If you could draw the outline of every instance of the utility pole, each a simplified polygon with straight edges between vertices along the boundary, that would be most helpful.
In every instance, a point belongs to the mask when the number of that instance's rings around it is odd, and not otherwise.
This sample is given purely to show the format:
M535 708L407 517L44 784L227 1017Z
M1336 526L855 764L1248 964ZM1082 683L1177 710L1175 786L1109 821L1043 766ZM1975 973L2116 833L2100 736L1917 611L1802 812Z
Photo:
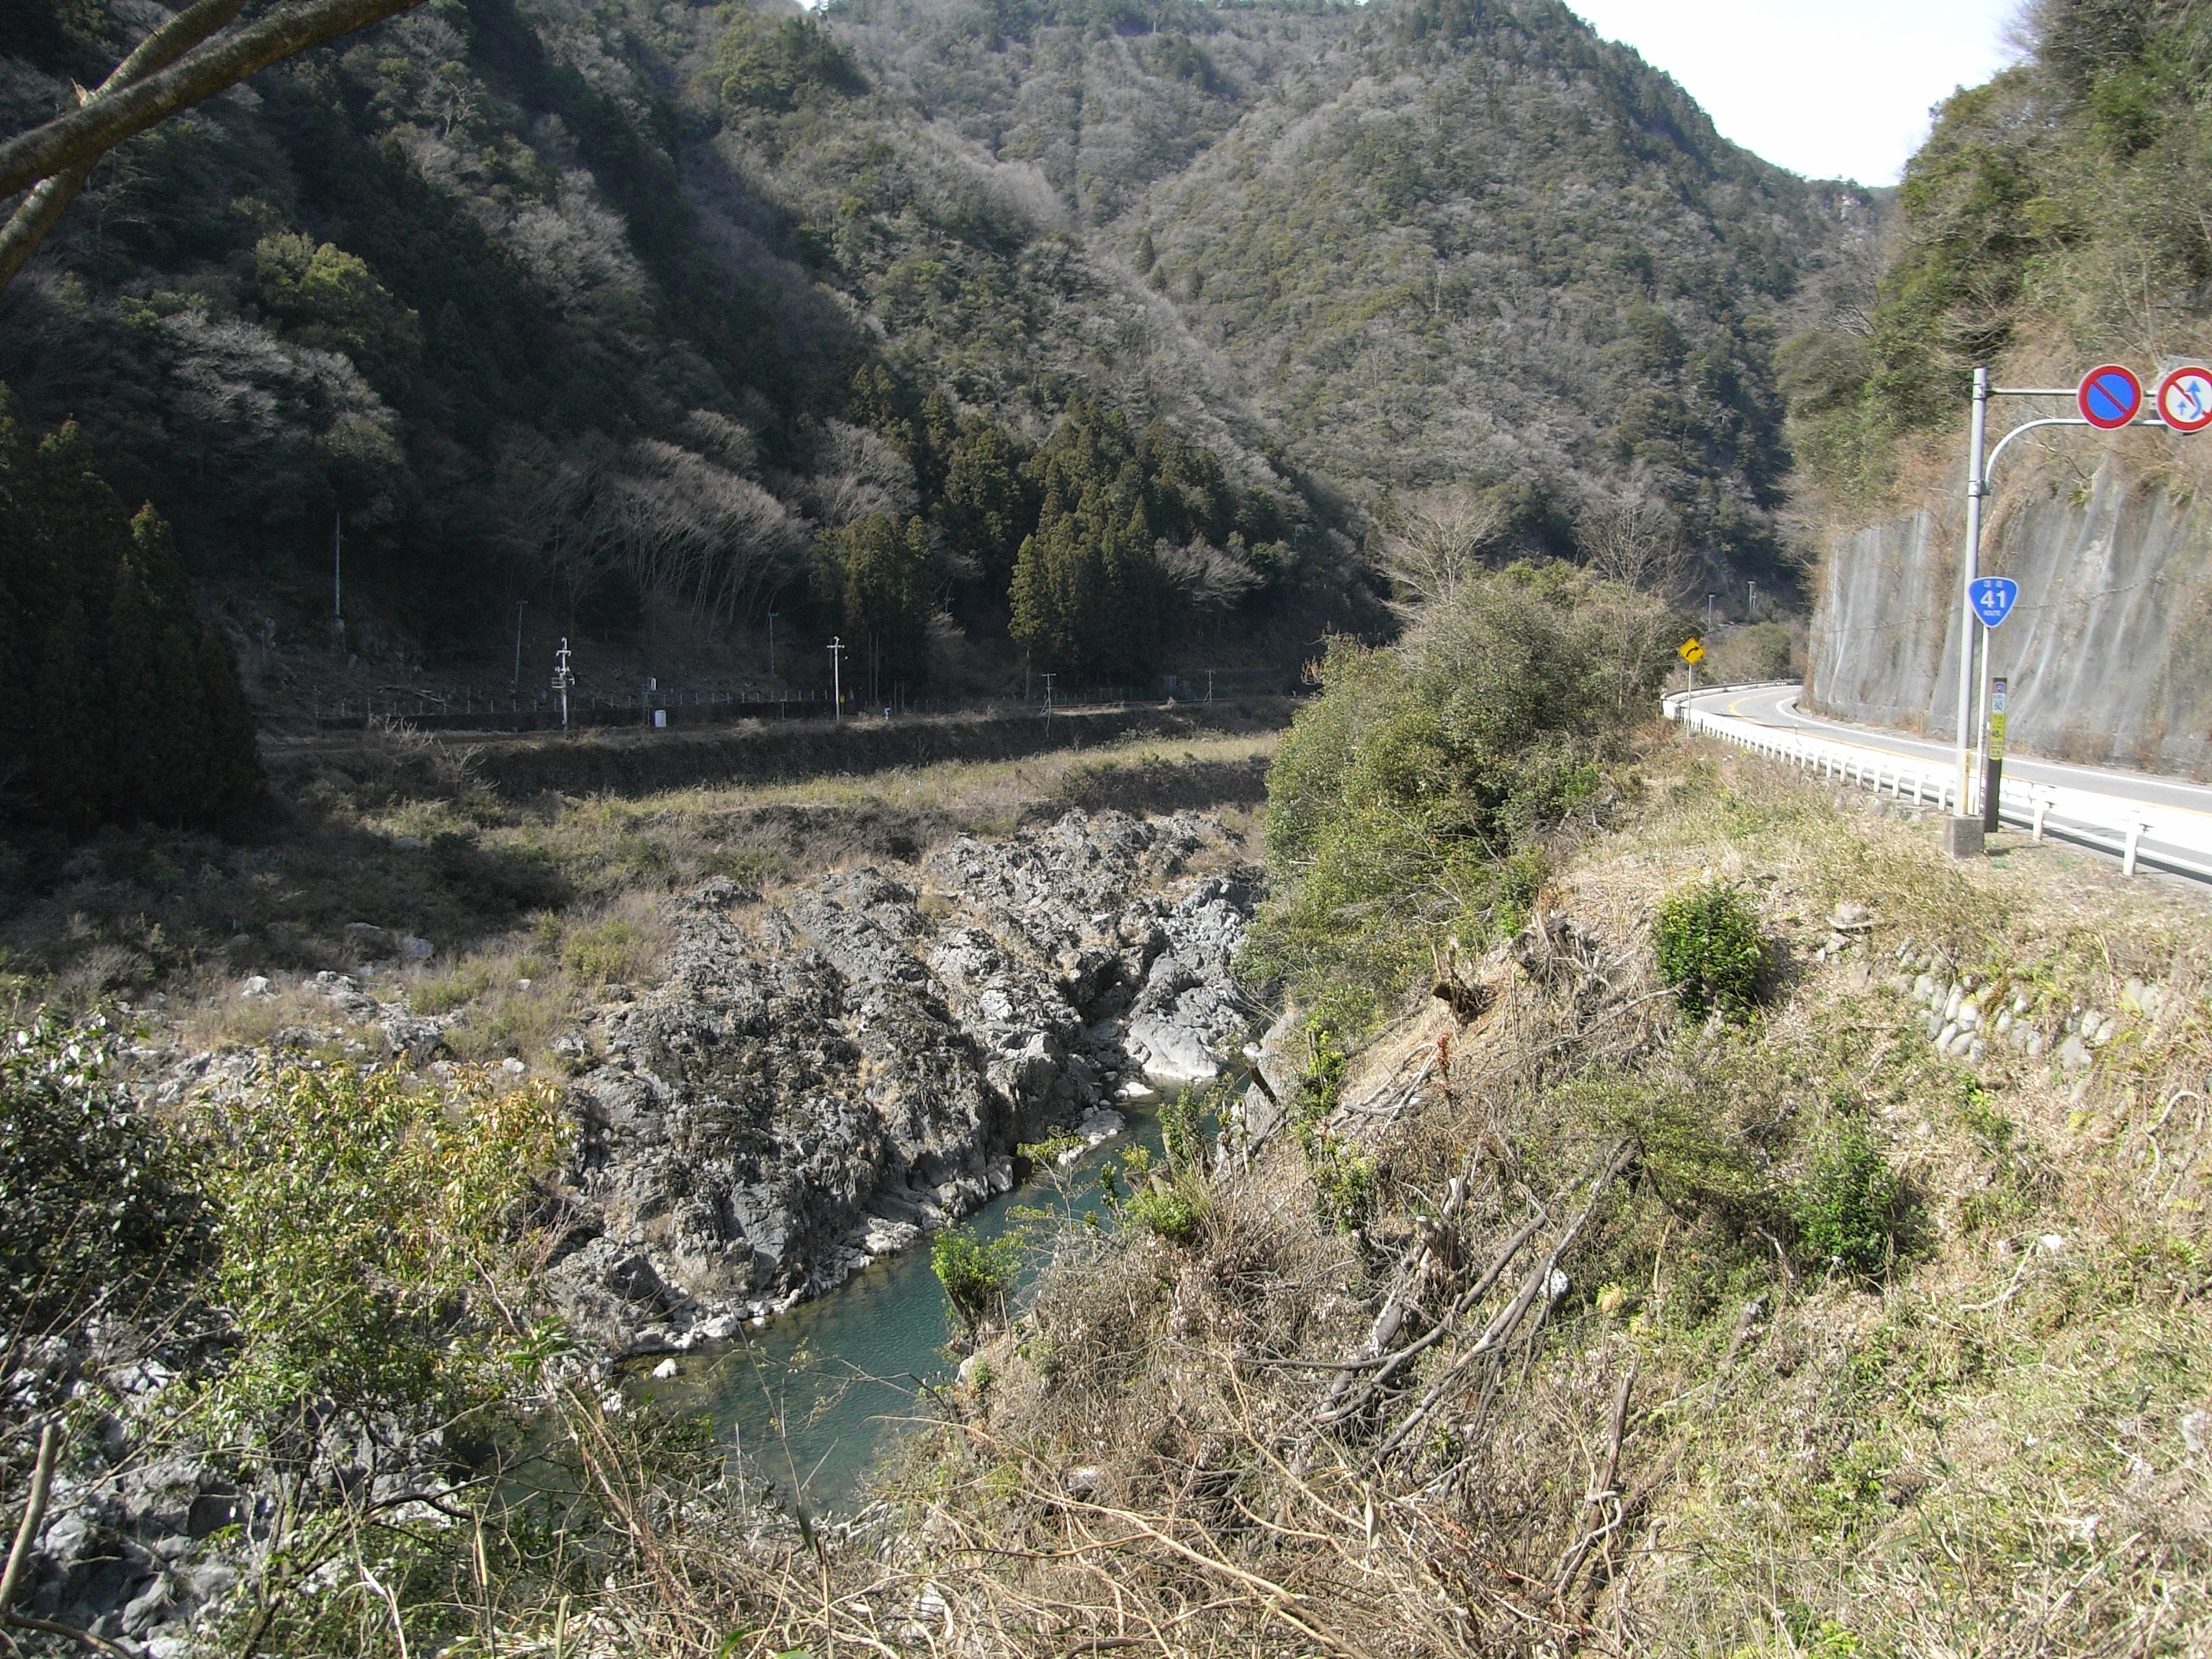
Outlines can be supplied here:
M775 677L775 625L779 613L772 608L767 611L768 642L768 672L772 680Z
M1045 694L1043 717L1048 732L1054 711L1054 683L1057 677L1055 672L1046 672L1042 677L1044 682Z
M1748 583L1747 620L1755 620L1756 611L1756 583L1753 580Z
M569 690L575 681L570 668L571 653L567 637L562 635L556 654L556 667L552 682L553 688L560 696L562 730L565 736L569 732Z
M524 610L526 605L526 599L518 600L512 688L519 692L520 664L522 652Z
M834 637L828 648L833 660L833 723L842 721L842 695L841 658L843 648L841 637Z
M1709 592L1707 598L1707 633L1711 634L1714 623L1714 608L1716 595Z
M332 633L335 639L342 647L343 637L342 569L342 512L334 512L332 553L333 562L333 606Z

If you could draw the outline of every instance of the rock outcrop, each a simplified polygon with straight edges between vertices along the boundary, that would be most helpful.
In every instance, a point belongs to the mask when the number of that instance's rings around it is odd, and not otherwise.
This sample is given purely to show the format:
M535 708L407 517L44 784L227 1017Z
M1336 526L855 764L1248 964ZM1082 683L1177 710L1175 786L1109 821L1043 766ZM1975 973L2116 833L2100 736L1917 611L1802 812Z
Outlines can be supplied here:
M770 902L725 880L708 884L671 907L677 936L660 985L634 1000L603 1005L562 1042L580 1067L574 1094L583 1129L573 1227L550 1279L576 1324L611 1347L636 1352L729 1334L738 1322L835 1285L875 1255L904 1247L1012 1185L1015 1151L1148 1091L1211 1078L1249 1020L1229 972L1261 888L1258 872L1234 864L1219 823L1193 814L1153 820L1079 811L1001 842L961 836L915 867L841 871Z

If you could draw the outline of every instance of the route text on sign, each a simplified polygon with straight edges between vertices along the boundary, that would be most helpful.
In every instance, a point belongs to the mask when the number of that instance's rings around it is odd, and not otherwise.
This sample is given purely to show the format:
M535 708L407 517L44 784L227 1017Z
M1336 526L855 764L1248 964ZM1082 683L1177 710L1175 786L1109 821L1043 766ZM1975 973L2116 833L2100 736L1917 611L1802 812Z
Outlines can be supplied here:
M1994 629L2003 623L2017 602L2019 585L2010 578L1978 578L1971 586L1971 602L1977 615L1987 627Z

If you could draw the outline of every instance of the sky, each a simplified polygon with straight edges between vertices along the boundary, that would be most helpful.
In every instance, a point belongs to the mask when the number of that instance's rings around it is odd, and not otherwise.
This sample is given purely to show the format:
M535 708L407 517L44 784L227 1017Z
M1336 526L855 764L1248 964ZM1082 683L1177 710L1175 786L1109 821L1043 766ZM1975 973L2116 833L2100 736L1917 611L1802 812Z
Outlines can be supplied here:
M1707 111L1723 136L1774 163L1811 178L1849 178L1868 185L1893 185L1929 130L1930 108L1957 88L1984 82L2016 56L2004 39L2020 0L1567 0L1601 35L1635 46L1647 62L1670 75Z

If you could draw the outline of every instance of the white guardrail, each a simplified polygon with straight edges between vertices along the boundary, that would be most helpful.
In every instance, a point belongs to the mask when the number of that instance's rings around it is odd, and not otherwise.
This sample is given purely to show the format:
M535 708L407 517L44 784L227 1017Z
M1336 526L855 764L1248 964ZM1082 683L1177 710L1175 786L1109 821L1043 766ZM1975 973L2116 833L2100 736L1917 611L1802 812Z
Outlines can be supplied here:
M2131 877L2139 863L2212 883L2212 817L2179 809L2063 786L2006 778L2000 791L2000 822L2030 830L2035 842L2056 838L2116 855ZM1693 730L1811 774L1948 812L1957 811L1955 765L1921 760L1686 706L1690 696L1754 687L1726 686L1669 694L1663 702L1666 717Z

